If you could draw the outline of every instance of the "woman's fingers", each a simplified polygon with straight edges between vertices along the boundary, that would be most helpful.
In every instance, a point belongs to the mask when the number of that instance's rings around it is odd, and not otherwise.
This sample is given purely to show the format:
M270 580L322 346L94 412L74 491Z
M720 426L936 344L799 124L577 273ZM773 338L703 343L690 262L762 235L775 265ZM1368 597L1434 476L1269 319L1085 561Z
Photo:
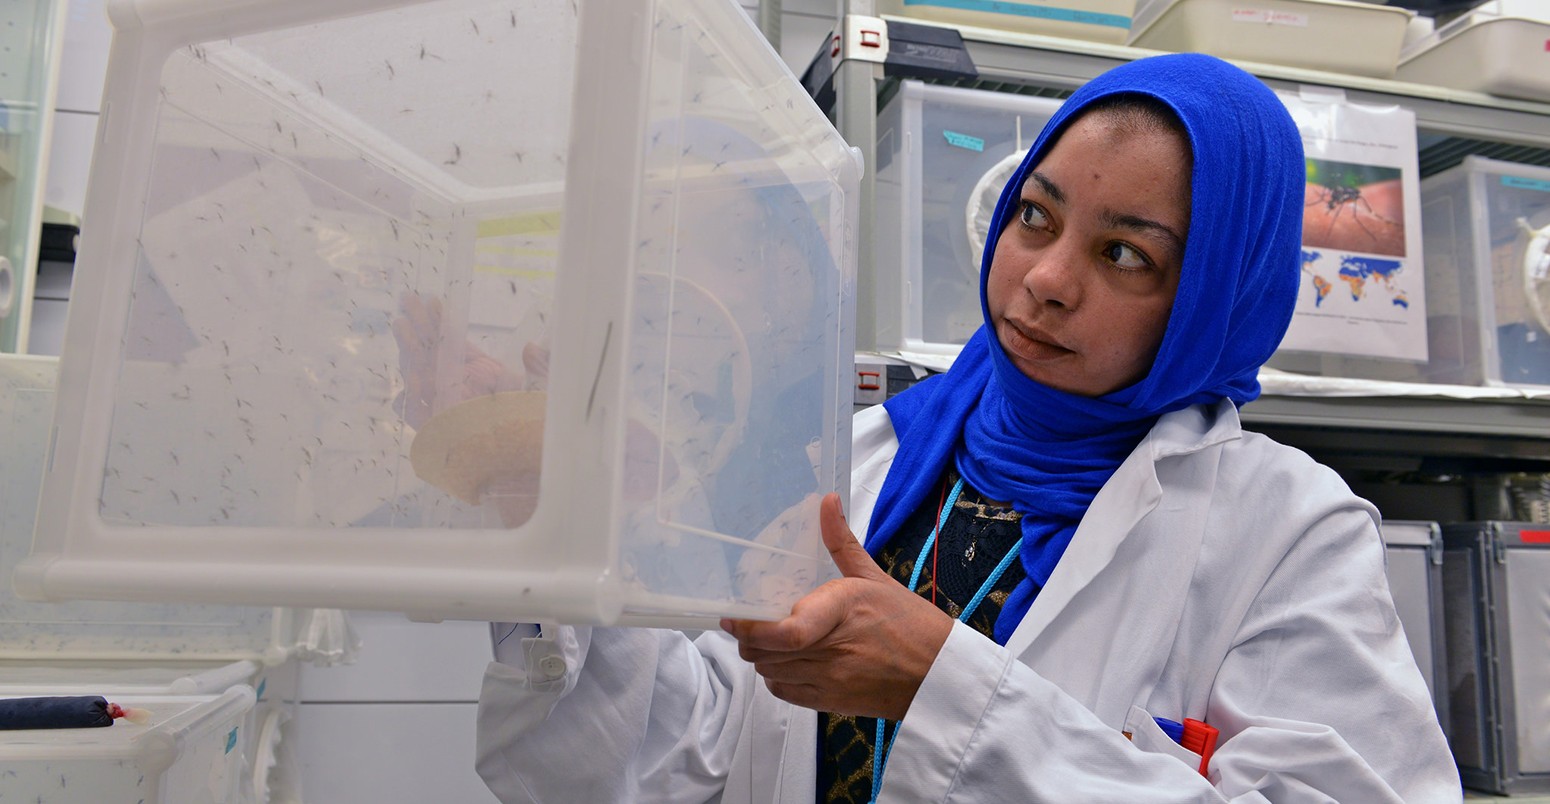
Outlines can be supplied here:
M823 541L838 569L848 578L862 578L874 580L888 580L888 576L880 568L851 531L843 512L838 493L830 493L824 497L820 504L820 525Z

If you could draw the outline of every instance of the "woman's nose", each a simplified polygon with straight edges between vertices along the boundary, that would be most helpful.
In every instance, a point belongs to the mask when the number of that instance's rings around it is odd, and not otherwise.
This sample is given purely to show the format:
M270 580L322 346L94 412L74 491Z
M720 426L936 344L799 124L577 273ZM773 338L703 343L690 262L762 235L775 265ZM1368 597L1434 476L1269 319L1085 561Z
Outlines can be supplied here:
M1032 255L1022 280L1023 287L1039 303L1066 309L1074 309L1080 301L1081 290L1077 268L1079 258L1067 244L1057 240Z

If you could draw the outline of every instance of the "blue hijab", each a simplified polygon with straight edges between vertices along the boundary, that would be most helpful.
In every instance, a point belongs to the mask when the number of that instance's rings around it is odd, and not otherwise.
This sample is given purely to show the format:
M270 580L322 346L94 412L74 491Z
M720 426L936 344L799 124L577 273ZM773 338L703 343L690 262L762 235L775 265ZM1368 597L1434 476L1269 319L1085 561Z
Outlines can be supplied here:
M994 639L1004 645L1050 576L1096 493L1164 413L1227 398L1240 405L1258 396L1257 370L1272 354L1290 322L1297 290L1305 173L1300 137L1284 105L1259 80L1216 57L1179 53L1137 60L1101 74L1072 95L1051 119L1000 196L981 264L981 305L986 322L985 284L999 235L1016 211L1023 183L1063 131L1093 102L1115 94L1146 94L1169 106L1183 123L1193 155L1190 221L1180 281L1163 340L1149 374L1137 383L1099 397L1083 397L1048 388L1023 375L1009 360L988 323L975 333L947 373L928 379L885 403L899 442L898 452L877 500L865 546L875 556L935 488L950 459L967 483L990 499L1009 502L1023 515L1021 561L1028 575L1010 595L995 625Z

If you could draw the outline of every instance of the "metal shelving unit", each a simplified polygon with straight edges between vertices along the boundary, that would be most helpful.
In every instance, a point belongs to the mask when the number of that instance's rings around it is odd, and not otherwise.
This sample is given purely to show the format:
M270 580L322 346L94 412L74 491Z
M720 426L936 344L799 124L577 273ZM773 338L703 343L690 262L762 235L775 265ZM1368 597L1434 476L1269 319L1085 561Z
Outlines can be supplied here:
M1550 104L1507 99L1483 94L1402 82L1248 62L1234 62L1275 89L1294 91L1305 85L1342 90L1352 102L1376 105L1402 105L1416 113L1418 130L1426 137L1421 156L1422 176L1456 165L1466 155L1475 153L1532 164L1550 165ZM953 81L954 85L1063 98L1089 79L1121 63L1159 53L1151 50L964 27L958 29L981 76L975 81ZM912 24L926 24L919 20L907 20Z
M1278 438L1316 453L1322 450L1471 460L1550 472L1550 400L1425 398L1405 396L1337 397L1265 396L1243 408L1245 422ZM1341 90L1351 102L1378 105L1401 105L1416 113L1422 176L1451 167L1471 153L1537 165L1550 165L1550 105L1422 85L1255 63L1235 62L1275 89L1295 92L1301 87ZM1158 53L1152 50L983 29L940 25L959 33L979 75L973 79L934 79L937 83L1051 97L1065 97L1088 80L1121 63ZM876 118L880 97L887 98L895 81L880 62L847 58L834 68L835 122L842 134L862 151L866 165L875 164ZM876 311L870 308L874 278L873 188L870 171L863 183L858 292L858 350L871 351ZM840 0L842 15L872 13L871 0ZM898 21L931 26L920 19Z

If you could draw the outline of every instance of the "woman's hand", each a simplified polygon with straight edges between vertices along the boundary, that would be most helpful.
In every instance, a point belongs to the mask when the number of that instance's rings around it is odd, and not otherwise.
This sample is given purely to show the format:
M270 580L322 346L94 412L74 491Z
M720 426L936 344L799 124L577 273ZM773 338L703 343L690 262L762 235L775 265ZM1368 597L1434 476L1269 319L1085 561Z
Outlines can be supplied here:
M952 628L952 618L883 572L849 530L836 494L828 494L820 504L820 525L825 544L844 578L828 582L796 602L789 617L775 623L724 619L720 625L739 641L741 657L753 663L772 693L782 700L818 711L901 720Z
M440 299L432 297L427 301L414 293L400 299L401 315L393 320L392 329L399 348L399 368L405 384L403 396L403 414L408 425L417 429L436 411L474 397L523 388L523 377L472 344L465 342L462 347L463 367L453 386L439 391L436 380L438 354L443 345L441 329L442 311ZM534 361L547 373L547 351L529 358L524 352L524 362Z

